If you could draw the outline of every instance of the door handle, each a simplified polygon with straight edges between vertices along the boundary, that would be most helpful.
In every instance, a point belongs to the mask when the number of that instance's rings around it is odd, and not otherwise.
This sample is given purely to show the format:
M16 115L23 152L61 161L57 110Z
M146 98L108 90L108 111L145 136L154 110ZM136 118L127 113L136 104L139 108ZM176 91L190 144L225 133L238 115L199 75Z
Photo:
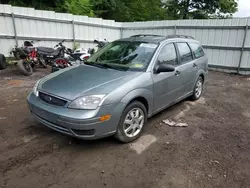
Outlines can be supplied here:
M196 68L197 68L197 64L195 63L193 63L193 67Z
M180 75L180 71L176 70L175 74L176 76Z

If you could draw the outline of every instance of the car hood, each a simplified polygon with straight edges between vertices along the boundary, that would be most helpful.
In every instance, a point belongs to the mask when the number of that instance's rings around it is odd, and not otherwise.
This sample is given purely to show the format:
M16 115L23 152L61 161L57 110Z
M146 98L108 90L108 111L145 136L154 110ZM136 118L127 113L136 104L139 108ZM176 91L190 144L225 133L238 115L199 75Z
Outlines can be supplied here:
M86 95L99 94L107 94L111 92L123 84L140 75L142 73L140 72L124 71L120 71L112 69L104 69L96 67L85 65L80 65L80 66L63 69L49 75L41 80L38 87L38 91L42 91L70 100L72 100L78 97Z

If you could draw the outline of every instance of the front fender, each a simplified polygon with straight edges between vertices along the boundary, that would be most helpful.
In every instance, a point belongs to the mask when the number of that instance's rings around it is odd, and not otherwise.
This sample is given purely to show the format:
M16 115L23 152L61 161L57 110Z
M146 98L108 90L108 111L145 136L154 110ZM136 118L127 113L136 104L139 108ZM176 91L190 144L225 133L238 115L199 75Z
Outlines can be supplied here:
M153 102L153 92L147 89L139 88L141 89L136 89L126 94L121 100L121 102L127 106L130 102L139 97L142 97L146 99L148 104L148 115L152 114Z

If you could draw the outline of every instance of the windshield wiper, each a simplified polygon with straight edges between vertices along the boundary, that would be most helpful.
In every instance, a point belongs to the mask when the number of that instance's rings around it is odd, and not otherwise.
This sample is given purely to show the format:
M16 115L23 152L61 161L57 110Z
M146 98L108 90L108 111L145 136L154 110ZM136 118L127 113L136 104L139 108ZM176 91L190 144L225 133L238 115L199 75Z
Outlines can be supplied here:
M113 65L109 63L102 63L101 65L105 66L105 67L117 70L122 71L126 71L126 70L115 65Z
M85 64L97 67L107 69L107 67L102 64L93 62L86 61L85 63L84 61Z
M126 71L126 70L117 66L113 65L109 63L98 63L90 61L85 61L87 62L83 62L88 65L95 66L97 67L106 69L109 68L121 71Z

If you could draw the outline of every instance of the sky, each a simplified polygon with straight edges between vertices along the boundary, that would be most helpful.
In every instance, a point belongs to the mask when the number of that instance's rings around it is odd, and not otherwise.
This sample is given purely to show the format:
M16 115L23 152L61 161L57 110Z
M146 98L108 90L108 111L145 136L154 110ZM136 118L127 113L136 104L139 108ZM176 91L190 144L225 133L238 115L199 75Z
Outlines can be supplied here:
M250 0L239 0L238 3L238 13L237 11L234 15L234 17L250 17Z

